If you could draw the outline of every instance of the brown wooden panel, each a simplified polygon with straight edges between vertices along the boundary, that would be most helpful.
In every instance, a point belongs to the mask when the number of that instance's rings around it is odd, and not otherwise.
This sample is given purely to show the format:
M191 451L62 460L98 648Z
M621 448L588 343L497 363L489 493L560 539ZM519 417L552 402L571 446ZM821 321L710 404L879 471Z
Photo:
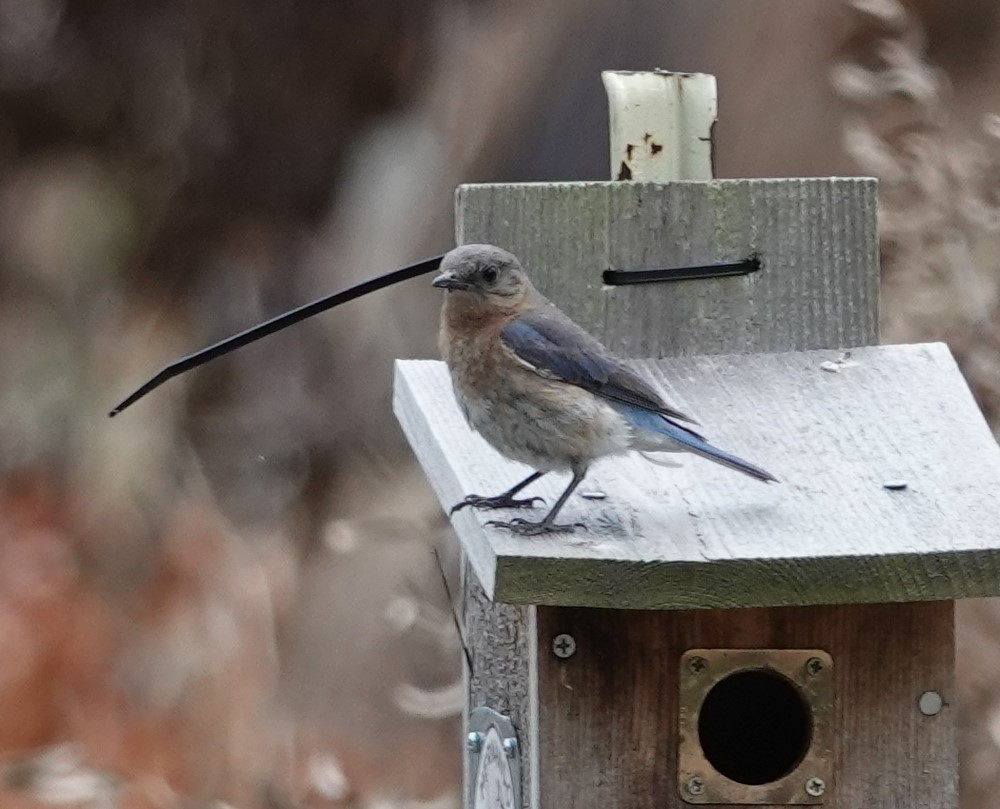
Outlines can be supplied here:
M680 799L676 781L677 753L678 660L688 648L815 648L827 650L834 660L834 777L822 805L838 809L952 809L957 805L957 769L953 691L953 602L914 603L673 612L623 611L574 608L537 608L539 712L537 769L542 809L673 809L688 806ZM923 716L918 709L919 696L928 689L942 693L946 707L936 716ZM551 653L552 638L563 631L574 636L578 648L571 658L561 661Z

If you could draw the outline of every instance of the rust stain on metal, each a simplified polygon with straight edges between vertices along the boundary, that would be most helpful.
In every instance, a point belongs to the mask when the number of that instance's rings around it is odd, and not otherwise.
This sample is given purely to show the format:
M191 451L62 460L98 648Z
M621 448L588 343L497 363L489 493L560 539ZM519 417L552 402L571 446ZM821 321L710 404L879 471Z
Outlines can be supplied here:
M650 151L651 155L655 155L663 150L663 146L655 142L650 141Z
M617 178L618 181L628 180L632 180L632 172L630 168L627 163L623 161L620 168Z

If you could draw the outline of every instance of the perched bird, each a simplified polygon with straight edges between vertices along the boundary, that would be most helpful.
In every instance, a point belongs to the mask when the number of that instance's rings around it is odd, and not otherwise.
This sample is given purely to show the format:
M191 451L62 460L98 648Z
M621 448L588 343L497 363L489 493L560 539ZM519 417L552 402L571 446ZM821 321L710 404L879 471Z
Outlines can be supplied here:
M449 368L456 397L467 422L504 456L532 467L536 471L508 490L496 496L470 495L451 509L530 507L538 498L517 499L515 495L547 472L571 471L572 480L543 520L535 522L519 518L490 523L527 536L574 529L575 525L555 523L558 513L596 459L633 451L690 452L763 481L776 481L770 473L717 448L688 426L697 422L669 405L643 378L570 319L535 289L515 256L493 245L471 244L456 248L445 256L433 285L447 291L441 313L440 349Z

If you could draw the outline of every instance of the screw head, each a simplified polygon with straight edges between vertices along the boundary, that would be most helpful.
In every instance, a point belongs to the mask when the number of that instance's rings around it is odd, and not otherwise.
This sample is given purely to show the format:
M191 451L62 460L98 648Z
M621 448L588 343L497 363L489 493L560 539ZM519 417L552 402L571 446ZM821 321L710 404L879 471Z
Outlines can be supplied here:
M555 656L562 659L566 659L570 657L575 653L577 645L575 640L570 634L562 633L554 637L552 643L552 649Z
M708 665L706 660L700 656L693 656L688 660L687 665L689 672L696 675L701 673L707 669Z
M823 795L826 789L826 785L823 779L816 777L814 777L807 780L805 784L805 790L811 797L819 797Z
M702 778L694 775L693 777L689 778L685 784L685 788L688 793L695 796L703 794L705 789L705 784Z
M503 740L502 745L507 757L511 759L517 755L519 746L517 739L513 737L508 737Z
M943 698L939 692L933 690L929 690L921 694L919 698L918 705L920 712L926 716L934 716L938 714L944 706Z
M466 747L469 752L474 753L481 752L485 738L483 733L477 732L469 732L466 738Z
M810 676L817 676L824 671L825 667L824 661L816 657L811 657L806 663L806 670Z

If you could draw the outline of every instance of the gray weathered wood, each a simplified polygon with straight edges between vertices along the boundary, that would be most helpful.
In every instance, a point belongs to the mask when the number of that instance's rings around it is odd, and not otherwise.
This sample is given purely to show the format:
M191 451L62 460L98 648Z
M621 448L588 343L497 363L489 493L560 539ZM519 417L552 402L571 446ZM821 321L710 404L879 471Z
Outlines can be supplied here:
M694 413L713 442L767 468L783 482L765 485L698 458L680 456L683 467L665 469L634 455L599 462L561 516L588 524L589 532L524 538L485 524L497 514L463 509L452 521L489 596L508 603L633 608L689 608L931 600L1000 594L1000 451L944 344L860 348L835 374L821 367L838 356L829 351L668 359L638 364L683 410ZM434 361L408 361L397 364L395 412L445 509L469 493L494 494L524 476L525 468L502 458L468 428L455 403L445 366ZM553 499L565 482L553 474L528 491ZM882 483L898 479L908 483L904 491L887 491ZM596 489L605 499L589 500L583 495Z
M663 184L587 183L461 186L457 195L458 243L485 242L508 248L520 258L540 289L583 326L624 356L647 357L848 347L878 343L878 247L875 227L876 181L863 178L777 180L725 180ZM665 284L601 288L603 270L701 264L743 259L756 252L764 268L754 275Z
M957 805L957 762L952 659L954 652L952 602L682 612L628 611L562 608L538 609L538 690L546 698L539 703L541 807L588 809L683 809L677 786L678 659L690 648L822 648L834 658L834 775L823 804L831 809L948 809ZM550 650L552 636L565 632L576 638L577 652L567 660L556 659ZM935 689L945 700L945 709L937 716L923 716L917 707L921 693Z
M511 720L519 734L522 789L526 797L530 795L533 784L537 793L538 774L535 765L538 698L537 693L537 675L535 607L492 603L483 590L475 573L465 563L462 578L462 612L465 638L473 670L465 669L469 709L483 705L503 714ZM468 772L464 783L470 784ZM529 805L538 806L537 799Z

